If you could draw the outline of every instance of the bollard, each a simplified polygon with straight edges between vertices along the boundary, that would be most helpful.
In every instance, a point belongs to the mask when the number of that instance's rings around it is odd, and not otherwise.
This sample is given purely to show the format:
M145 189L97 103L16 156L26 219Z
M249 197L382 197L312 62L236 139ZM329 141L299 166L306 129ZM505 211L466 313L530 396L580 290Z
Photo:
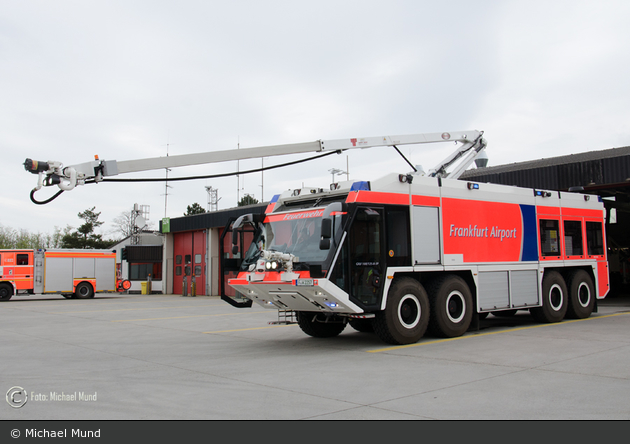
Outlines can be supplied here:
M188 297L187 291L188 293L187 281L187 277L185 276L183 277L182 286L182 296L186 297L187 295Z
M196 278L194 274L193 273L191 280L191 297L196 297Z

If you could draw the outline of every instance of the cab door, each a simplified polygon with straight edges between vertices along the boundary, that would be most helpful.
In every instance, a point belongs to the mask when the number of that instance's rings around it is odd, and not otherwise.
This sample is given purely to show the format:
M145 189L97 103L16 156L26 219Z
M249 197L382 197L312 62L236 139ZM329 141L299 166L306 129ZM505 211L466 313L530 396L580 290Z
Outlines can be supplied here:
M8 258L11 262L13 266L8 268L9 279L14 281L16 290L32 290L33 286L33 276L34 272L33 261L33 251L19 251L19 250L14 253L10 253Z
M354 219L349 231L350 267L350 297L352 301L365 308L374 308L379 306L382 297L383 277L385 270L385 251L383 221L384 209L377 207L366 207L362 206L357 208Z

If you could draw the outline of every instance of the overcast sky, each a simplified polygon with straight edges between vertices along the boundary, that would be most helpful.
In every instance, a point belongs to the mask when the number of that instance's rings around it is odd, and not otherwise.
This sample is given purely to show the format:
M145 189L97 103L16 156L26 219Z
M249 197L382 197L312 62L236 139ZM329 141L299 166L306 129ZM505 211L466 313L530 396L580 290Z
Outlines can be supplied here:
M406 173L410 167L390 148L357 150L288 168L242 177L172 183L165 200L165 184L109 183L82 186L41 207L30 202L29 193L38 180L21 166L26 158L61 161L65 166L100 159L121 160L329 139L470 130L485 131L489 166L630 145L630 25L630 4L627 0L571 1L401 1L294 1L0 0L0 147L1 153L0 226L43 233L80 224L77 213L93 206L101 213L103 235L113 230L112 219L138 204L150 206L150 219L156 227L162 217L180 217L193 202L207 207L206 185L218 189L219 210L236 206L237 194L267 200L286 189L304 186L327 187L331 180L330 168L349 170L350 180L371 180L389 172ZM454 150L451 143L402 149L412 161L428 170ZM236 161L197 167L172 169L170 177L236 171ZM241 161L239 169L257 168L303 157L290 156ZM40 200L49 197L58 189L50 187L36 193ZM124 177L164 177L164 170Z

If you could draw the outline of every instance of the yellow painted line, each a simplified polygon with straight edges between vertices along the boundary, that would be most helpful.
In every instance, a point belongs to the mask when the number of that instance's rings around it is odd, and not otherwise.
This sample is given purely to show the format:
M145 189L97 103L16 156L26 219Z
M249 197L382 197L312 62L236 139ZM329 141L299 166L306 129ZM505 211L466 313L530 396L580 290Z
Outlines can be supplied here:
M621 313L592 317L584 319L566 320L559 323L541 324L530 326L510 329L469 335L451 338L416 343L371 350L367 350L368 353L375 353L393 351L401 349L421 346L447 342L492 335L498 334L507 333L537 328L564 325L570 323L599 319L623 315L629 315L630 313L626 312Z
M262 313L266 313L266 311L262 311L260 312L236 313L211 314L201 315L178 316L174 317L147 318L138 319L118 320L113 320L110 322L123 322L144 321L160 320L179 319L187 318L202 317L225 316L239 315L243 314Z
M276 328L283 327L288 327L296 325L297 324L287 324L283 325L275 325L263 327L248 328L218 331L214 331L202 332L204 334L211 334L224 333L235 332L248 331L266 329Z

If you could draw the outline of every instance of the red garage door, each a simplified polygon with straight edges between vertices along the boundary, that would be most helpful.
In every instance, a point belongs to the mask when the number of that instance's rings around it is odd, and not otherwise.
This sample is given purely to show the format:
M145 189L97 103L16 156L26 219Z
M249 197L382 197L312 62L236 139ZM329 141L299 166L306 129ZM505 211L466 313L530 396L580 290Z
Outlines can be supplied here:
M174 273L173 290L175 294L183 294L183 278L186 277L188 289L186 293L191 294L191 279L194 274L196 282L196 295L205 295L206 281L206 234L205 230L196 231L174 233Z

